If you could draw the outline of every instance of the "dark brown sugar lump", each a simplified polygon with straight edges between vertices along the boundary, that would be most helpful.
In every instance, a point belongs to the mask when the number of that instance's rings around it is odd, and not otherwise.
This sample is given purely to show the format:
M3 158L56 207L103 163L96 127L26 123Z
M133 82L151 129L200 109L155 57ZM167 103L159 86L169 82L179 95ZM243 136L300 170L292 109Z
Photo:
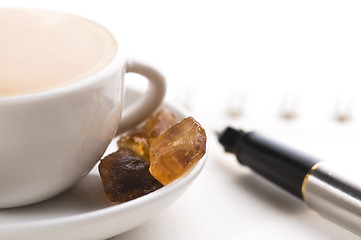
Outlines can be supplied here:
M105 192L110 201L122 203L140 197L156 190L163 186L149 173L149 163L141 159L132 150L121 148L118 151L109 155L102 160L99 165L99 170Z

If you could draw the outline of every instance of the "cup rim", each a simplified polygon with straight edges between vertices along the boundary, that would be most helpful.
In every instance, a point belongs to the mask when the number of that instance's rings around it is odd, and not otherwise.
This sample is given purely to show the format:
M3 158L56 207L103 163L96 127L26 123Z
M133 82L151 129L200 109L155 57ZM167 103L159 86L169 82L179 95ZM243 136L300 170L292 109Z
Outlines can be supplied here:
M125 65L125 57L121 56L119 42L115 35L104 25L81 16L65 12L54 11L75 16L84 19L100 26L107 30L116 43L116 51L114 56L110 62L103 68L99 71L93 74L78 81L60 86L37 92L8 96L0 96L0 104L7 104L19 101L27 101L40 100L46 98L53 97L78 91L92 85L114 73Z

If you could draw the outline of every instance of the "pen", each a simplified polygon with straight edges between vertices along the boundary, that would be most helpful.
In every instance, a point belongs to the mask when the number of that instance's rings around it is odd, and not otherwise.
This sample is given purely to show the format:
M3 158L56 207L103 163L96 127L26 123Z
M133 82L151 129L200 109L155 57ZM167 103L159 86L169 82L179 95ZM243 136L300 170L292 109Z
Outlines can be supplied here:
M332 169L319 159L295 150L269 139L256 132L247 132L228 127L218 136L218 140L222 144L226 151L235 154L240 164L248 166L256 172L305 202L310 208L316 211L322 216L350 230L361 236L361 185L359 185L347 177L337 173L337 169Z

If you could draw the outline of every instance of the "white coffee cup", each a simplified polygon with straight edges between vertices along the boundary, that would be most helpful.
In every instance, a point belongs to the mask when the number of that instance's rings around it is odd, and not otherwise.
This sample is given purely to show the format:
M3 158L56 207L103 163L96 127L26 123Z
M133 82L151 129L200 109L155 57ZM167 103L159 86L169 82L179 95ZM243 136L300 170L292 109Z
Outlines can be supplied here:
M141 122L161 104L165 93L165 81L161 74L153 68L138 62L126 60L119 49L110 63L100 71L80 81L63 86L35 93L4 97L0 97L0 208L16 207L35 203L49 198L56 195L69 188L90 171L101 157L117 132L121 132ZM124 77L126 72L133 72L145 76L149 82L149 88L140 99L122 113L122 106L124 95Z

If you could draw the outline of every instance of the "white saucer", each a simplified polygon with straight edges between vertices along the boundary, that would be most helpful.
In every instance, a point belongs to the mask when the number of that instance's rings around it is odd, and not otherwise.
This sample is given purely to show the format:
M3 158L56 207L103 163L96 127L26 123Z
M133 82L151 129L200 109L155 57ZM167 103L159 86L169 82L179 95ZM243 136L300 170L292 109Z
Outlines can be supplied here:
M199 174L206 160L206 155L197 164L192 171L168 185L152 193L128 202L121 204L113 204L106 199L101 180L98 173L97 166L85 177L73 187L59 196L43 202L23 207L7 209L0 209L0 239L5 239L9 240L16 239L80 239L104 239L115 236L140 225L159 213L166 208L181 195ZM174 112L179 119L189 116L183 109L173 105L165 103L164 106ZM136 91L128 89L126 96L126 105L141 94ZM107 150L106 154L116 150L116 144L114 140Z

